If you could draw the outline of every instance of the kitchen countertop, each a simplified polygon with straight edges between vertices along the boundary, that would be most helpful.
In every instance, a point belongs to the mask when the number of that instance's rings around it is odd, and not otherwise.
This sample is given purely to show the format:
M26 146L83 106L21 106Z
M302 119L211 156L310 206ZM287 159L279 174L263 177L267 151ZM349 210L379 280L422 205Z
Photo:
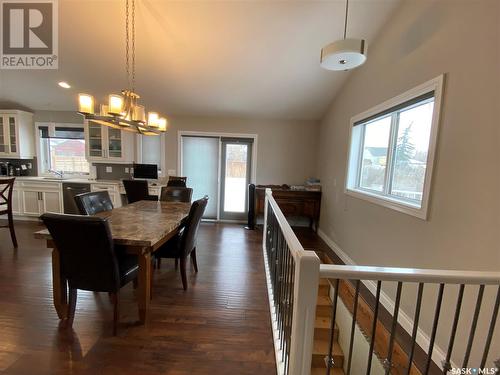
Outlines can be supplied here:
M73 183L77 183L100 184L121 184L121 180L113 180L99 179L101 180L82 178L65 178L63 179L55 177L31 176L0 176L0 179L5 179L15 177L17 181L29 181L50 182ZM149 185L155 187L160 187L165 185L157 181L152 183L149 183Z

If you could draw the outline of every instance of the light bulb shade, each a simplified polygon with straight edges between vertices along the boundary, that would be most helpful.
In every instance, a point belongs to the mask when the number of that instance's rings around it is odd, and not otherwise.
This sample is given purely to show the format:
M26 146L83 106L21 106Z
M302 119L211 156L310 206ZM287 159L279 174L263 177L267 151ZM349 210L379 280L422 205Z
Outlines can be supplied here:
M359 39L342 39L334 42L324 47L321 51L320 65L327 70L334 70L338 71L343 70L349 70L357 67L361 65L366 61L367 55L367 44L365 40Z
M166 118L162 117L158 119L158 129L163 132L167 130L167 127L168 123Z
M111 94L109 96L108 109L108 113L112 115L119 116L123 115L123 108L124 102L123 97L119 95Z
M158 113L154 112L149 112L148 115L148 126L156 128L159 126L158 123L159 117Z
M93 96L86 94L81 93L80 95L79 93L79 111L80 113L89 114L94 114L94 100Z
M143 105L135 105L133 109L133 119L134 121L138 121L144 123L146 123L146 119L145 108Z
M108 105L102 104L100 106L100 115L102 116L106 116L110 115L108 113Z

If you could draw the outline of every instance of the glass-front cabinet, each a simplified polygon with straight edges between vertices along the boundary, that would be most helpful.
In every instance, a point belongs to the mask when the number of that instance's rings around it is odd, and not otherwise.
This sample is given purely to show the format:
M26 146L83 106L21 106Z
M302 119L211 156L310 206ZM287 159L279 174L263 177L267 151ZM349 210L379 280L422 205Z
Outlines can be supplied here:
M108 160L127 162L129 161L133 161L133 156L126 152L127 147L133 149L133 143L129 146L128 143L131 143L128 138L133 137L132 133L128 134L124 131L106 126L100 124L89 120L86 127L86 137L87 157L88 161L101 162Z
M23 158L33 158L35 155L33 117L32 113L18 110L0 110L0 157Z

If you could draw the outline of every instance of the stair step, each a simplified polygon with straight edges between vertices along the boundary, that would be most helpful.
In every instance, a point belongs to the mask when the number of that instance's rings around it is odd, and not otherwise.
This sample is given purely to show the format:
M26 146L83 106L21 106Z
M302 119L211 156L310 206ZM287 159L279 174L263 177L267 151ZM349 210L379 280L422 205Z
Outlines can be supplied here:
M330 285L327 279L320 279L319 285L318 288L318 296L328 296L329 294L330 289Z
M327 317L317 316L315 320L315 327L314 338L316 339L325 340L329 340L330 334L331 321L330 317ZM338 341L338 336L339 330L337 325L335 325L334 332L334 341Z
M315 367L311 369L310 375L326 375L326 367ZM343 375L345 374L342 368L332 368L330 371L330 375Z
M317 299L316 316L319 317L330 317L332 309L332 303L329 297L330 296L324 296L320 295Z
M325 367L325 356L327 356L329 348L329 340L321 340L315 339L313 344L312 367ZM340 346L337 342L334 342L333 351L333 359L335 364L334 367L342 367L343 365L344 355L342 350Z

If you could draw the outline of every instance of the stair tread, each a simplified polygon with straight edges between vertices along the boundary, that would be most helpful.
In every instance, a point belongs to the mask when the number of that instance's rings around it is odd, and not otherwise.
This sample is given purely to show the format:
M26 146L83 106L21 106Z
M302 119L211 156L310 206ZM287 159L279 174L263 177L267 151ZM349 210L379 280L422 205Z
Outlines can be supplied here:
M319 285L330 285L328 279L324 278L320 278L322 279L319 279Z
M331 321L330 317L318 316L316 316L314 328L330 329L331 325ZM338 329L337 323L335 326L335 329Z
M310 374L313 375L325 375L326 373L326 367L322 368L315 367L317 368L312 368ZM330 375L344 375L344 372L342 368L331 368L330 373Z
M325 355L328 353L329 347L329 341L323 340L314 340L313 349L313 354L318 354ZM334 342L333 349L333 355L336 356L343 356L343 352L340 346L337 342Z
M332 303L330 297L328 296L319 295L317 298L317 305L320 306L331 306Z

